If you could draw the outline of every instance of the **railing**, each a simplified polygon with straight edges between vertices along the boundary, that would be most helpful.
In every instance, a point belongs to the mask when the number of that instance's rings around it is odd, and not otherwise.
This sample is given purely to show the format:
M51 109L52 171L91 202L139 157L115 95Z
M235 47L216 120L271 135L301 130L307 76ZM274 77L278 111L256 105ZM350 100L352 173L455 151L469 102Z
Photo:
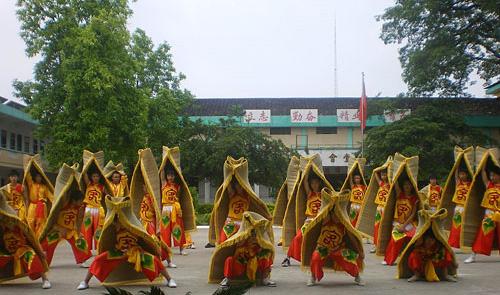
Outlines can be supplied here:
M293 150L303 150L307 148L307 149L312 150L325 150L346 149L350 149L357 150L361 148L361 144L346 145L348 144L309 144L305 146L303 145L292 145L289 147Z

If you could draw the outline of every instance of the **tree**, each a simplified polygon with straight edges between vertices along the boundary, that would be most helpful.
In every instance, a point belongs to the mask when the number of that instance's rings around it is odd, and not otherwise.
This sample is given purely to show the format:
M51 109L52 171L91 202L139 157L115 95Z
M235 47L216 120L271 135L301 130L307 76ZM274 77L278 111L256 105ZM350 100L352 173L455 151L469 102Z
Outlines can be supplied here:
M399 121L369 130L365 140L365 155L373 168L385 162L387 156L398 152L408 156L419 155L419 179L427 179L433 173L443 180L446 176L453 164L453 149L455 145L466 147L473 145L496 145L490 138L473 128L466 125L464 113L457 104L450 101L446 102L441 101L430 101L420 106L407 117Z
M46 148L46 156L53 167L58 166L63 162L80 161L82 149L105 150L109 158L123 157L126 161L136 157L137 148L143 146L145 135L144 128L146 121L147 97L135 87L135 76L134 61L127 51L130 39L126 24L131 12L126 1L78 1L74 0L60 1L37 1L19 0L17 13L22 25L21 35L27 46L26 53L31 57L38 55L42 58L35 66L33 82L15 82L18 96L24 99L32 116L40 122L39 137L51 139Z
M387 44L396 43L403 44L399 51L401 61L403 68L403 79L407 83L410 95L419 96L428 96L436 94L443 96L469 96L466 92L467 86L474 84L470 80L471 73L477 72L481 78L487 81L497 78L500 74L500 45L498 25L500 21L499 0L445 0L441 1L427 0L397 0L395 5L387 9L383 15L377 17L378 20L384 22L381 35L382 40Z
M138 149L150 144L157 153L161 151L161 143L171 143L178 123L177 115L192 96L189 92L179 87L184 75L175 71L167 43L162 43L155 48L151 40L141 29L131 35L126 27L131 11L126 0L82 1L73 0L59 1L44 0L40 1L22 0L18 2L18 16L22 26L21 34L27 46L26 53L31 57L38 55L42 58L35 66L34 81L23 82L15 81L16 95L27 103L30 114L39 121L38 136L49 140L45 150L45 155L52 167L57 167L62 163L80 161L82 149L104 150L107 157L117 161L122 161L129 167L135 163Z
M275 140L254 128L242 127L235 118L223 120L216 124L205 124L199 120L194 122L185 117L181 122L182 138L179 143L182 153L183 171L189 176L191 183L209 179L213 185L219 185L223 179L223 164L227 156L231 156L235 158L246 157L249 163L249 178L251 182L268 186L277 189L282 182L292 152L280 141Z

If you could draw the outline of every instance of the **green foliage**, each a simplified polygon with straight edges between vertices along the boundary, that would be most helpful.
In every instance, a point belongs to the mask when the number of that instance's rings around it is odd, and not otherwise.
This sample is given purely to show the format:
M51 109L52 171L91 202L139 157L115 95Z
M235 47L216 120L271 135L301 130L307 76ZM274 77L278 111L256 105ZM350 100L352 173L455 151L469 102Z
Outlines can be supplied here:
M196 213L199 214L207 214L212 212L214 204L199 204L196 209Z
M403 44L399 51L403 70L403 79L407 84L411 95L420 96L428 96L436 93L441 96L466 96L465 90L470 84L470 73L477 72L484 80L489 81L500 75L500 57L499 36L500 11L498 1L484 0L445 0L441 1L427 0L397 0L394 6L390 7L377 19L383 22L381 37L386 44L396 43Z
M236 284L230 284L230 286L226 287L220 287L211 295L241 295L246 293L253 285L253 283L247 281L242 283Z
M123 289L119 288L112 287L106 286L105 287L107 293L104 294L107 295L131 295L133 294Z
M177 115L192 97L188 91L180 89L179 85L184 76L175 72L167 43L162 43L155 49L151 40L141 29L131 35L126 27L131 11L126 0L82 1L72 0L54 1L19 0L17 13L21 24L21 35L27 46L26 51L29 57L40 56L40 61L35 65L34 80L25 82L15 81L16 94L28 104L30 114L39 121L38 136L49 140L45 150L46 156L51 166L57 167L63 162L69 163L79 161L83 149L104 150L107 157L130 166L136 161L137 149L150 145L157 154L163 144L172 144L168 141L177 128Z
M187 117L180 121L182 135L179 139L179 145L182 151L183 162L190 164L184 165L183 170L193 183L206 179L217 185L223 182L223 164L228 155L235 158L246 157L249 162L249 177L250 181L275 188L279 186L286 171L291 152L281 141L273 140L270 136L262 134L259 130L239 126L235 118L224 120L215 125L205 125L200 121L192 122Z
M458 105L451 102L431 101L418 108L409 116L397 122L368 130L365 142L365 156L373 167L377 166L385 162L387 156L399 152L407 156L418 155L420 159L419 164L419 179L428 179L430 174L435 174L441 179L446 176L453 164L453 149L455 145L466 147L472 145L487 145L492 140L477 130L466 125L464 121L464 116L461 112Z
M206 213L202 214L197 214L196 217L196 224L199 225L209 225L211 216L211 213Z
M268 203L266 204L270 213L273 214L275 206L275 204L273 203Z

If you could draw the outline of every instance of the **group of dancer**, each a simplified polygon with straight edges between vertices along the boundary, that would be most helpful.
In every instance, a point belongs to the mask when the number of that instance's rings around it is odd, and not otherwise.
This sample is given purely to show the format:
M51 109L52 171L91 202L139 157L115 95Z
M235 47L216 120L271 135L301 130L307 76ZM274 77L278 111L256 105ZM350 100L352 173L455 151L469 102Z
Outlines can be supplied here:
M273 218L274 225L282 226L282 235L278 245L282 246L287 254L282 263L283 268L291 265L291 258L300 262L302 267L311 273L307 286L313 286L322 279L324 267L352 275L356 284L363 285L360 273L363 268L364 249L360 246L363 237L374 242L370 252L384 257L382 265L393 265L398 262L398 276L412 282L423 279L430 281L445 280L455 282L457 266L454 248L473 252L464 262L469 263L475 262L477 254L490 255L492 250L500 244L500 154L498 149L470 148L463 150L456 146L454 163L443 189L437 182L437 176L429 177L429 185L420 190L417 185L418 167L418 157L407 158L397 153L381 166L374 169L368 186L363 175L364 159L354 158L350 160L347 176L339 192L335 192L322 173L321 162L318 155L291 159L287 177L279 192Z
M139 159L135 167L130 184L121 164L116 165L111 161L103 166L103 152L93 153L84 150L82 170L78 169L78 164L71 166L65 164L60 168L54 187L43 171L39 155L25 159L23 183L19 183L19 174L13 170L9 176L9 183L0 189L0 267L9 270L2 273L1 281L27 276L33 279L42 278L44 290L52 287L46 275L52 261L55 250L60 241L65 240L71 245L76 264L89 268L84 280L78 285L77 290L88 289L90 278L95 277L105 284L116 284L142 280L152 281L161 275L165 278L167 287L176 287L176 283L170 276L161 261L166 261L166 266L172 268L177 266L172 262L171 247L178 247L181 255L187 255L186 248L195 248L189 233L196 229L195 215L191 194L180 169L179 149L164 147L160 171L150 149L138 150Z
M373 246L370 252L384 257L382 265L398 265L398 277L412 282L423 279L429 281L456 281L457 264L453 247L472 252L464 263L475 262L477 254L489 255L500 243L500 171L498 149L469 148L464 150L456 147L455 162L443 188L438 184L435 176L430 177L428 186L418 190L418 157L406 157L397 153L382 165L374 169L368 185L364 176L365 159L357 158L350 159L347 176L340 190L336 191L324 175L320 155L292 157L285 181L279 190L273 214L253 190L248 177L248 163L246 159L228 157L224 164L224 180L216 192L209 228L207 247L215 247L210 264L208 281L226 287L237 281L248 281L270 287L277 286L271 279L271 271L275 255L273 225L282 226L282 232L278 245L283 246L286 256L281 265L288 268L292 259L300 262L303 270L311 273L306 285L313 286L320 282L326 270L343 271L352 276L356 285L365 285L361 275L364 265L363 239L372 240ZM164 147L162 161L159 169L150 149L138 150L139 159L129 180L122 166L110 162L104 166L103 154L84 151L82 167L62 165L54 187L43 171L39 156L27 158L22 184L15 170L9 177L10 183L0 189L0 268L4 268L0 281L28 276L32 279L42 278L44 288L52 287L46 275L58 243L64 239L70 244L77 264L90 268L77 290L87 289L91 278L95 277L104 284L113 285L144 280L153 281L162 275L168 288L177 286L164 266L173 268L171 247L178 247L180 255L187 255L186 248L195 248L189 233L197 228L192 198L181 171L179 149Z

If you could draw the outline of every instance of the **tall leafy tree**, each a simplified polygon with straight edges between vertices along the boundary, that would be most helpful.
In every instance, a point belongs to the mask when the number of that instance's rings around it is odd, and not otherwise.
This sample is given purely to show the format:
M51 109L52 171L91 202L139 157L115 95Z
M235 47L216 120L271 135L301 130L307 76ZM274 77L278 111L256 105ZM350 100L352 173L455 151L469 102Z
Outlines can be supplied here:
M40 0L19 0L17 13L21 24L21 35L27 46L26 51L29 57L39 56L40 60L35 67L33 81L25 82L15 81L16 94L25 100L29 107L30 113L40 122L39 137L50 139L46 149L46 156L53 167L63 162L79 161L82 149L99 150L106 150L107 155L112 158L120 157L129 162L135 157L137 148L143 145L145 137L144 127L147 119L147 96L136 88L136 83L134 61L128 50L130 35L126 27L127 20L131 13L126 0L91 0L87 1L69 0L62 1Z
M465 122L465 114L455 102L429 101L416 109L411 115L399 121L383 126L370 129L367 133L365 141L365 155L373 168L385 162L387 156L399 152L407 156L419 155L419 180L425 180L433 173L442 179L446 177L453 163L453 149L456 144L462 147L481 145L485 146L497 144L493 140L476 129L468 126Z
M483 80L490 81L500 76L500 31L499 27L500 19L500 2L496 0L397 0L394 6L387 9L383 15L379 16L378 20L383 22L381 37L386 44L397 43L402 45L399 51L403 70L403 79L407 84L411 95L426 96L437 94L441 96L467 96L466 89L471 83L471 73L476 72Z

